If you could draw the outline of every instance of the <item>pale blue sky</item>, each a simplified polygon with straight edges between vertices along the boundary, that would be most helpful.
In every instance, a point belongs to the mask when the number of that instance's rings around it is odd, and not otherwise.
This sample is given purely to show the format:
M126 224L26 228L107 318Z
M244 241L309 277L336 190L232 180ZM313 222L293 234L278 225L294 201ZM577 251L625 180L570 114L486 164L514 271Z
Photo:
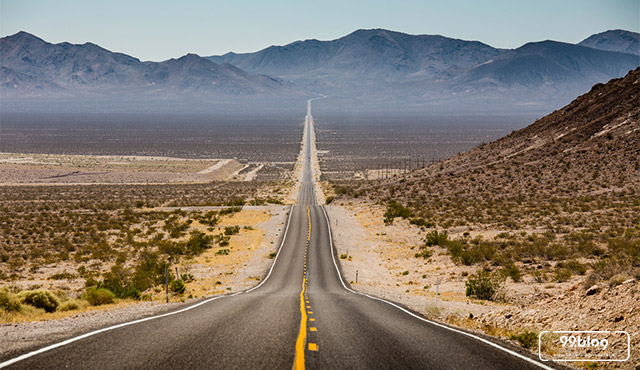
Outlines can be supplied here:
M360 28L384 28L414 34L436 34L470 40L478 40L496 47L515 48L527 42L548 39L576 43L592 34L611 29L623 29L640 32L640 0L540 0L524 1L508 0L414 1L344 0L292 0L248 1L243 0L211 1L145 1L119 0L103 1L71 0L0 0L0 35L4 36L24 30L53 43L65 41L76 43L93 42L113 51L123 52L141 59L159 61L193 52L203 56L225 53L229 51L244 52L255 51L271 45L282 45L296 40L312 38L327 40L338 38Z

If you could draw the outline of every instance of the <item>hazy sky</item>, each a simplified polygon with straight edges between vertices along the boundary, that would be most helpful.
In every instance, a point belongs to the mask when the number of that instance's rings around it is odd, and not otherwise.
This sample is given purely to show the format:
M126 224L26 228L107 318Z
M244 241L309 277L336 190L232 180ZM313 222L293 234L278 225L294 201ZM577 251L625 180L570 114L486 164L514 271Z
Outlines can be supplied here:
M592 34L611 29L623 29L640 32L640 0L634 0L464 0L458 1L398 0L394 1L364 0L276 0L254 1L235 0L217 1L146 1L118 0L102 1L78 0L0 0L0 32L2 37L24 30L53 43L65 41L76 43L92 42L113 51L123 52L141 59L159 61L193 52L203 56L225 53L229 51L244 52L255 51L271 45L282 45L297 40L313 38L323 40L335 39L361 28L384 28L414 34L436 34L470 40L478 40L496 47L515 48L527 42L548 39L576 43Z

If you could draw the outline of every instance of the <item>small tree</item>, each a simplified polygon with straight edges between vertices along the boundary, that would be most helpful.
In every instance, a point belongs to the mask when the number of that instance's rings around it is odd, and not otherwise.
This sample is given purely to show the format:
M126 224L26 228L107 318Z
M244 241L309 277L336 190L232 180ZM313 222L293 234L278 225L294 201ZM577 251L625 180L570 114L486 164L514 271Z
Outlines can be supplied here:
M495 300L497 294L502 284L503 280L496 275L484 270L480 270L474 274L470 275L465 283L466 289L466 296L486 300Z

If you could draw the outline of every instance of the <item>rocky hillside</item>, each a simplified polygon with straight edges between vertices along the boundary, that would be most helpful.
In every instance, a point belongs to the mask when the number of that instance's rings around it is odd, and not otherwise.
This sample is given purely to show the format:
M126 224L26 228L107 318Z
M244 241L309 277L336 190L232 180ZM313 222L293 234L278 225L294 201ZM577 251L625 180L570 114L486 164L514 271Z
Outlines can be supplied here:
M466 195L491 193L495 196L534 195L558 196L594 195L611 192L640 193L640 84L640 67L622 78L612 80L605 84L597 84L587 93L579 97L569 105L538 120L529 126L489 144L482 145L472 150L411 174L401 181L406 182L402 188L416 194L421 192L447 194L463 191Z
M385 222L393 223L394 218L405 218L428 234L420 255L430 256L437 252L447 254L455 263L487 270L498 277L508 276L515 281L525 281L531 284L552 284L583 281L586 288L594 284L640 277L640 67L623 78L599 84L567 106L506 137L413 172L381 181L356 185L352 183L334 184L337 196L363 198L386 205Z

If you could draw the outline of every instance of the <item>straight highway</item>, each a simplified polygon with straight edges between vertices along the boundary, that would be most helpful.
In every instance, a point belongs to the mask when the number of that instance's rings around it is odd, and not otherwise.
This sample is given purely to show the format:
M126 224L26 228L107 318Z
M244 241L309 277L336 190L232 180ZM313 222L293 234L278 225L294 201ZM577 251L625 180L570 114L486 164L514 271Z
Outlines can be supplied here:
M317 204L310 158L312 117L310 100L307 106L302 148L303 170L297 203L291 209L283 241L268 276L254 289L201 301L180 311L109 328L29 353L0 365L16 369L122 369L127 368L148 369L378 369L550 369L552 365L540 362L520 350L430 321L394 303L353 291L340 275L331 238L330 224L324 208Z

